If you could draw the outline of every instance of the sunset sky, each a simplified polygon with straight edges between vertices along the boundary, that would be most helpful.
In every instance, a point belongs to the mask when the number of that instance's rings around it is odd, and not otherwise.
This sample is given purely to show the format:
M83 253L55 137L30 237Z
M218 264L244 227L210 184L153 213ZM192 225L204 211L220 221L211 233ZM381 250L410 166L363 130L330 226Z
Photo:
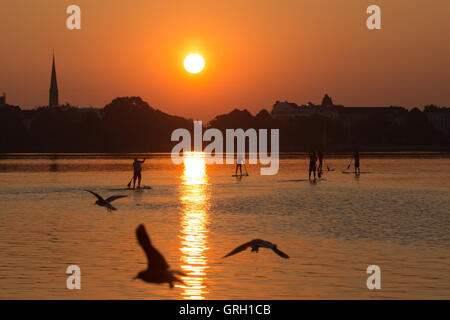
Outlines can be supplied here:
M393 1L337 0L215 0L133 0L127 1L105 0L2 0L0 10L0 38L2 42L0 53L0 92L6 92L8 103L27 108L48 104L52 49L55 50L60 101L83 107L102 107L118 96L140 96L152 106L170 114L206 120L236 108L246 108L254 114L264 107L270 110L276 100L286 100L300 104L310 101L319 103L324 93L331 94L335 103L351 106L374 106L397 105L408 107L421 106L431 103L450 106L450 0L397 0ZM366 7L371 4L380 5L382 12L382 29L373 31L366 29ZM72 4L80 5L82 13L81 31L66 29L66 7ZM198 74L190 74L183 68L183 60L190 52L204 56L206 68Z

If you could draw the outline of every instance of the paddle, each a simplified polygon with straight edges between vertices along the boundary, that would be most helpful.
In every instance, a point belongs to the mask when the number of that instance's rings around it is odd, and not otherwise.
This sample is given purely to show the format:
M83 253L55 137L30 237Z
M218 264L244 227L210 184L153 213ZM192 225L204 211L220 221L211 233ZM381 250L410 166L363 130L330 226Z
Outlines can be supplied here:
M128 189L129 187L130 189L131 185L133 178L131 178L131 179L127 185Z
M352 158L348 166L347 165L347 169L349 169L351 165L353 158Z
M247 169L245 164L244 162L245 174L247 177L248 175Z

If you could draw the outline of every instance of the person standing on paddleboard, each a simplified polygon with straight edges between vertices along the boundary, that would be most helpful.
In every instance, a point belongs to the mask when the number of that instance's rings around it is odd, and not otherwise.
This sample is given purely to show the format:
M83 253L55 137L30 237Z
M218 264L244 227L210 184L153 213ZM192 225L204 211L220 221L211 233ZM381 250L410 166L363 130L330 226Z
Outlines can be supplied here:
M237 175L238 168L239 168L240 174L241 177L242 175L242 165L244 162L244 157L240 154L237 155L237 159L236 166L235 175Z
M310 161L309 166L309 180L311 180L311 172L314 172L314 183L316 180L316 167L317 157L315 153L316 152L310 152L309 157Z
M319 166L318 167L318 177L320 178L322 174L323 159L324 157L323 153L320 150L318 153Z
M355 174L359 174L360 172L360 157L358 149L356 148L353 154L354 162Z
M141 164L145 162L146 159L144 158L143 160L139 160L136 158L134 158L133 167L133 173L134 171L133 178L133 189L135 189L136 179L138 179L138 189L140 188L141 182L141 176L142 168Z

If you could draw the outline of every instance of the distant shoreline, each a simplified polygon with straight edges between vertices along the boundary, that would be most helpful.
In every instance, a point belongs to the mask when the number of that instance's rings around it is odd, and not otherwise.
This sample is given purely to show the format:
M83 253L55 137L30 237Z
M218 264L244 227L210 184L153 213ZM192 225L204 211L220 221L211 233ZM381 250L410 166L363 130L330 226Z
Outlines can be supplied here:
M0 160L11 159L63 159L130 159L136 157L140 158L144 157L153 158L169 158L172 153L0 153ZM398 152L374 151L372 152L360 152L361 157L370 158L415 158L419 157L424 158L450 158L450 151L400 151ZM305 157L309 154L306 152L279 152L280 159L300 157ZM340 152L338 153L330 153L326 154L326 158L346 158L351 156L351 152Z

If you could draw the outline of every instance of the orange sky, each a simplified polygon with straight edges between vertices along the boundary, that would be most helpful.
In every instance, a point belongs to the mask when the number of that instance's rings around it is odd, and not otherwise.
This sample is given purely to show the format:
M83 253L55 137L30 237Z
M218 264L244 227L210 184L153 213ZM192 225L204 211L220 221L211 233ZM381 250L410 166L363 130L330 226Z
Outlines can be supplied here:
M6 92L8 103L28 107L48 104L52 49L55 48L60 103L68 102L74 105L102 107L118 96L139 95L151 105L171 114L206 120L236 108L248 108L253 114L263 108L269 109L277 99L300 103L319 102L326 91L333 97L334 102L348 106L368 106L399 105L410 107L428 104L450 105L450 0L397 0L393 1L337 0L189 0L134 0L124 1L102 0L2 0L0 15L0 38L2 42L0 53L0 92ZM206 61L205 71L196 75L188 74L183 67L183 58L192 51L203 55ZM380 5L382 12L382 30L371 31L366 28L366 7L371 4ZM66 6L78 4L82 11L82 30L66 30Z

